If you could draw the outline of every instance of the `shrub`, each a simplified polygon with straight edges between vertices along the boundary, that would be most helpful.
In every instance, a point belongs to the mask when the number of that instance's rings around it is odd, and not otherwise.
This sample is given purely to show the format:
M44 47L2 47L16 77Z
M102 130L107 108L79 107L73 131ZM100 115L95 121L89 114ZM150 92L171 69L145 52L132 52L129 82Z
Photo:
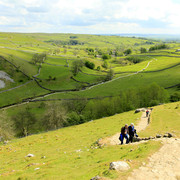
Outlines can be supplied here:
M102 57L103 60L106 60L111 58L112 57L108 54L103 54Z
M95 68L95 64L93 62L87 61L86 60L85 65L86 67L90 69L94 69Z
M175 92L172 96L171 94L170 100L171 102L175 102L180 101L180 92Z
M89 52L94 52L96 51L92 48L87 48L85 49Z
M128 49L123 52L125 55L128 55L132 53L132 50L130 49Z

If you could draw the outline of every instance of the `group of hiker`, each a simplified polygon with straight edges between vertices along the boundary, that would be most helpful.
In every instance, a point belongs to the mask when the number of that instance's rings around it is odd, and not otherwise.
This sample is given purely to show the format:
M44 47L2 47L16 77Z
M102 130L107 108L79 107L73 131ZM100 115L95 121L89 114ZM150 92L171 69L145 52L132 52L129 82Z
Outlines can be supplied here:
M132 122L130 126L127 125L127 124L121 128L121 133L119 139L121 142L122 145L123 143L124 138L126 139L126 143L127 145L130 141L132 144L134 136L138 137L137 132L136 134L136 130L133 123ZM146 117L149 117L150 113L149 110L146 110Z
M132 144L134 136L138 137L138 135L136 133L136 128L135 130L134 125L132 122L130 126L127 125L127 124L123 127L121 129L121 133L119 139L121 142L122 145L123 143L124 137L126 139L126 143L127 145L130 141Z

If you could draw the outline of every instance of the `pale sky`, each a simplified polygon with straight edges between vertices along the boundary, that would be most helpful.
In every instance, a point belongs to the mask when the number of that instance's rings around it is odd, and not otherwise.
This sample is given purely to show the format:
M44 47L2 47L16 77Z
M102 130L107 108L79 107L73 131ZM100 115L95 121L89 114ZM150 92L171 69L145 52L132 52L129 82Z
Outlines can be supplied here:
M0 32L33 32L66 33L111 34L129 33L150 34L180 34L180 0L0 0Z

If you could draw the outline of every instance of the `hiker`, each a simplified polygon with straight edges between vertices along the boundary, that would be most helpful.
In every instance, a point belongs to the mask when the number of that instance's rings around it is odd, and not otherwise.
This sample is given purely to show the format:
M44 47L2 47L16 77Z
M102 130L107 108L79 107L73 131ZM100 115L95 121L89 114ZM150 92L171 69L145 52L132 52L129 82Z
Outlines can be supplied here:
M136 130L134 128L134 124L132 122L131 124L128 128L129 132L129 140L132 144L133 140Z
M129 133L128 127L127 123L125 126L121 128L121 133L119 139L121 142L122 145L123 143L124 137L126 140L126 144L130 143L129 142L129 137L128 133Z
M146 117L150 116L149 115L149 110L147 109L146 113Z

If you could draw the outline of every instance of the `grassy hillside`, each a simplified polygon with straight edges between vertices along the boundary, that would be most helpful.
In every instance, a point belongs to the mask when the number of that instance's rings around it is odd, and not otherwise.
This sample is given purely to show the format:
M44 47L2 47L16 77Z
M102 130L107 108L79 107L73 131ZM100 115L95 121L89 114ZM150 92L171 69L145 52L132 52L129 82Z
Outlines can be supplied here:
M109 170L109 163L113 161L128 159L133 161L128 162L132 168L127 172L130 173L133 168L137 168L143 161L147 161L147 157L154 152L160 147L160 143L152 141L137 145L119 146L107 146L100 148L96 145L96 141L101 138L113 135L121 130L120 129L124 124L133 122L137 124L141 114L134 114L134 111L129 112L98 120L93 121L85 124L36 135L30 136L26 138L18 139L13 140L6 145L0 145L0 163L1 167L0 174L1 174L0 179L63 179L80 179L84 180L89 179L98 174L105 177L112 179L119 177L124 177L124 173L119 174ZM146 136L154 135L157 133L172 132L173 130L178 137L180 134L180 126L179 122L180 118L180 105L179 102L173 103L154 107L152 114L152 121L149 127L139 135ZM24 156L30 153L34 154L36 157L29 158Z
M22 79L18 73L10 74L10 68L3 68L7 73L15 78L15 83L10 83L6 82L6 87L0 90L0 106L4 106L9 104L18 103L28 98L34 98L34 97L49 93L54 90L65 91L47 97L44 99L68 98L85 97L90 98L94 97L115 96L122 90L127 90L136 87L142 87L154 82L165 88L173 86L180 83L179 68L179 54L175 52L180 46L178 43L168 43L168 49L161 50L140 54L140 48L145 48L147 49L157 44L161 44L161 41L151 40L140 38L136 38L113 36L79 35L71 34L35 34L5 33L0 33L0 55L7 59L15 65L23 72L33 80L35 75L38 79L39 85L33 81L25 84L28 80L24 78ZM95 69L90 69L86 67L82 67L82 72L77 75L73 81L71 69L73 65L73 61L81 60L84 62L89 61L95 64ZM114 71L113 81L84 91L79 91L90 84L99 83L106 78L107 73L110 69ZM32 58L35 53L46 53L47 57L41 67L32 63ZM127 57L141 58L138 64L129 61L123 52L129 48L132 50L132 54ZM107 54L111 54L111 58L107 60L108 65L107 69L101 66L105 63L102 58L102 54ZM178 91L177 87L168 89L171 94ZM67 93L66 90L72 90L71 89L78 91ZM138 71L140 71L140 74L132 74ZM100 71L96 69L99 65ZM15 87L17 89L10 89ZM47 88L46 90L41 87Z

